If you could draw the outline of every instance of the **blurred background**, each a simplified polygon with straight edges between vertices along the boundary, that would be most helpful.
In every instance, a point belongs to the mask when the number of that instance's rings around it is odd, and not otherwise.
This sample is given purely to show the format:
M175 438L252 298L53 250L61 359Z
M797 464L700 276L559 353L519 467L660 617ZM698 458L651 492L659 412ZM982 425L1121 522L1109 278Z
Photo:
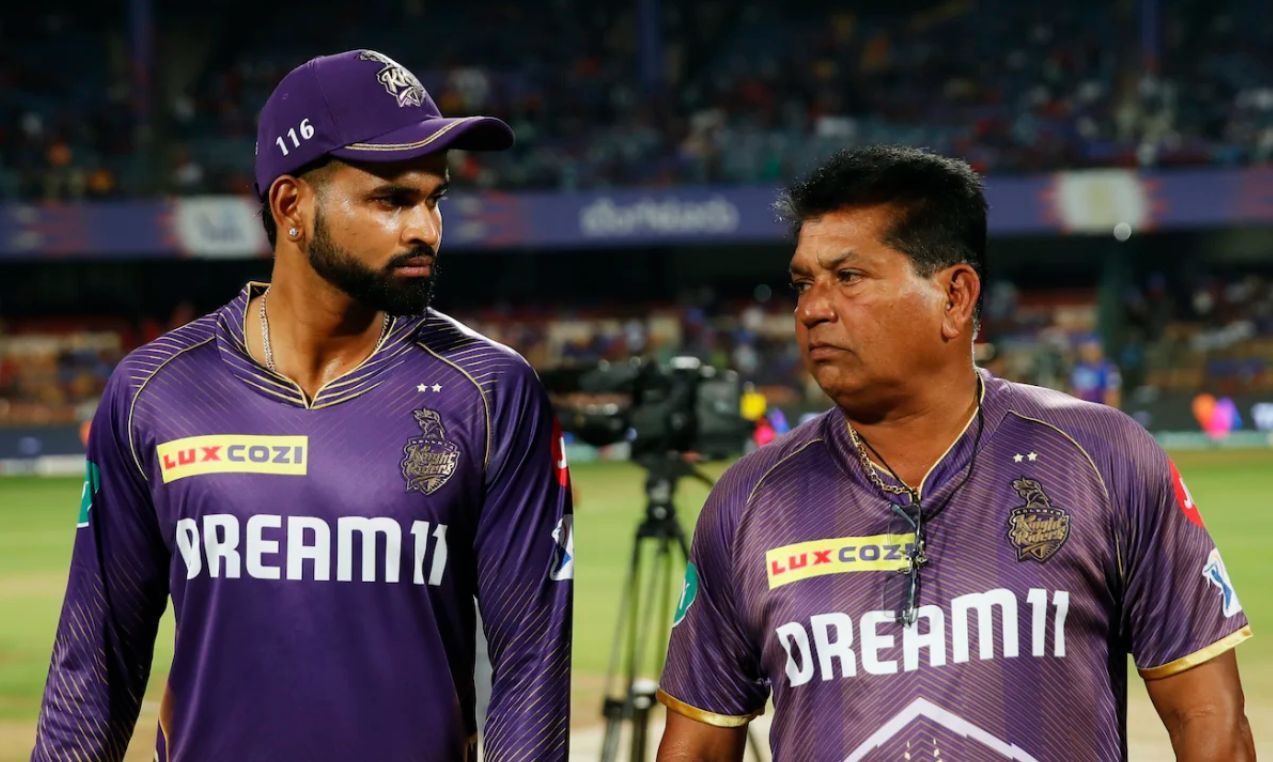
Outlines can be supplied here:
M662 364L685 354L739 374L754 447L829 404L799 365L785 271L793 244L770 210L778 189L840 148L871 143L911 143L965 159L985 176L992 239L979 363L1005 378L1057 388L1128 411L1172 451L1224 553L1258 635L1273 603L1257 586L1273 527L1273 206L1273 9L1263 0L958 1L622 0L308 2L299 8L245 2L46 2L0 13L0 760L28 754L65 576L83 465L82 434L112 367L130 350L230 300L248 279L267 280L271 263L251 185L256 113L282 74L314 55L369 46L414 70L446 115L493 114L513 124L518 145L502 155L451 154L455 191L444 207L445 233L435 306L524 354L538 370L639 357ZM598 449L571 442L579 515L575 725L577 757L595 758L605 663L616 610L613 597L642 507L641 475L621 445ZM1273 716L1273 650L1259 637L1239 650L1257 742ZM1168 757L1166 738L1134 678L1131 719L1134 759ZM133 753L148 760L156 707L148 702ZM678 501L688 531L704 493L692 487ZM161 644L151 688L161 685L170 651Z

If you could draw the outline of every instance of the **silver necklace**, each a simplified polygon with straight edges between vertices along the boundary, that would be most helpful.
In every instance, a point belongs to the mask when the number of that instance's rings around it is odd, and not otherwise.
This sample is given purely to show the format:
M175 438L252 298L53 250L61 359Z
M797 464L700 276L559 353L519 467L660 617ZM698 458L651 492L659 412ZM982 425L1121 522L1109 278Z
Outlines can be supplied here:
M269 290L268 286L262 294L259 306L259 315L262 333L262 347L267 369L273 372L277 372L270 339L270 330L266 307ZM382 324L382 330L375 346L379 346L387 334L390 326L390 319L388 313L385 313Z

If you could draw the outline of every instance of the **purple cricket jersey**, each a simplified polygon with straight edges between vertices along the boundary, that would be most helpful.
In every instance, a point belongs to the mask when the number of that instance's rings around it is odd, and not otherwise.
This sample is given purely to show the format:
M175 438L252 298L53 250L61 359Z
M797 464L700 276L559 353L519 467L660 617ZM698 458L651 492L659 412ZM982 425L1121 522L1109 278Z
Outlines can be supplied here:
M835 408L733 466L714 489L698 522L659 697L671 709L703 722L736 727L762 711L771 690L776 711L770 739L775 760L1046 759L1118 760L1125 757L1126 653L1131 653L1145 678L1168 676L1213 658L1250 636L1250 629L1213 541L1174 466L1143 428L1117 410L1076 400L1060 393L998 380L983 372L982 423L973 422L924 480L919 501L928 510L947 507L925 523L927 564L921 568L916 625L905 627L894 619L907 598L907 550L915 534L863 472L842 414ZM975 469L960 488L975 454Z
M475 758L474 669L476 596L495 673L483 744L486 760L567 759L573 557L569 479L553 414L535 374L520 356L434 311L425 318L396 318L370 358L307 400L295 384L256 365L245 350L243 321L252 283L232 303L133 352L114 372L94 420L88 448L89 470L69 579L32 759L122 759L133 730L148 678L157 623L171 594L176 622L175 652L160 711L158 760L465 760Z

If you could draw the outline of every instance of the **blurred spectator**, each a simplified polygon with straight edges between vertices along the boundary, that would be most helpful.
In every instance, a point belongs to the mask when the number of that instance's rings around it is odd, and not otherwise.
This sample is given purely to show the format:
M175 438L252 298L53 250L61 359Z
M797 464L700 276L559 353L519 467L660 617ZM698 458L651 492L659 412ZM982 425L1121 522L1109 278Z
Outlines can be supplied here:
M144 78L155 92L136 94L127 56L128 20L118 5L86 6L77 14L36 10L0 56L0 195L57 199L124 194L250 192L255 117L266 95L287 70L313 55L361 46L380 48L418 72L446 114L493 113L509 119L519 136L513 151L456 157L456 172L479 187L575 189L632 185L771 182L801 174L837 148L869 142L905 142L965 157L979 170L1008 173L1100 166L1243 165L1273 158L1273 19L1254 5L1221 7L1192 0L1162 4L1161 28L1144 30L1134 4L1087 0L1047 5L1001 0L939 2L928 6L867 4L853 12L831 3L767 3L760 0L662 0L660 81L642 82L635 5L555 0L536 7L504 0L473 0L462 7L376 0L366 13L328 2L304 15L242 1L207 6L156 5L161 67ZM292 32L282 38L267 31L285 27Z
M1118 368L1104 356L1102 346L1098 337L1090 336L1084 338L1078 348L1078 359L1070 374L1070 394L1085 401L1099 403L1115 407L1120 407L1122 381Z
M983 363L1005 378L1062 389L1089 400L1118 406L1124 396L1142 391L1196 393L1207 389L1218 395L1273 392L1273 280L1250 274L1202 277L1178 289L1199 295L1193 300L1173 299L1171 283L1156 273L1135 289L1149 296L1124 299L1122 321L1129 326L1115 364L1095 336L1095 292L1022 291L996 283L989 283L982 339L992 342L993 352L983 351ZM677 355L691 355L712 366L732 368L771 408L789 415L829 404L802 368L789 303L781 299L722 300L709 293L697 293L682 303L615 303L603 309L561 311L559 305L459 312L455 317L479 331L518 350L539 370L564 364L585 365L637 356L662 363ZM0 424L74 422L89 416L114 364L130 349L192 319L198 310L183 302L168 317L150 316L131 322L105 316L14 324L0 329ZM1146 304L1160 299L1165 308L1153 307L1156 339L1143 327Z

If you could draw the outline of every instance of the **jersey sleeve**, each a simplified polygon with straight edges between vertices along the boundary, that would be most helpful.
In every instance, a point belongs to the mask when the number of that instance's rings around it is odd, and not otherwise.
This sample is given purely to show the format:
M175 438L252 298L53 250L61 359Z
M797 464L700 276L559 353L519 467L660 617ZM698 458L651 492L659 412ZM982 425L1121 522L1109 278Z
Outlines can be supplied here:
M738 606L732 555L737 514L745 505L750 486L749 481L738 477L741 467L736 466L720 480L709 496L695 528L686 574L671 633L667 657L657 696L669 709L696 720L721 727L738 727L762 713L770 690L761 670L759 649L746 635Z
M476 536L478 601L492 665L492 690L483 739L483 753L486 760L567 760L568 750L573 579L573 536L571 494L560 433L545 393L530 368L520 362L492 397L491 440L483 505Z
M1173 675L1216 657L1251 636L1251 630L1221 556L1177 468L1147 434L1138 431L1139 440L1130 447L1131 459L1125 486L1116 487L1115 501L1127 507L1125 556L1120 559L1124 569L1123 630L1140 673L1147 680Z
M32 760L122 760L137 719L150 671L155 634L167 600L169 558L144 479L128 443L126 387L118 370L109 384L92 423L87 450L87 468L66 591L37 728Z

